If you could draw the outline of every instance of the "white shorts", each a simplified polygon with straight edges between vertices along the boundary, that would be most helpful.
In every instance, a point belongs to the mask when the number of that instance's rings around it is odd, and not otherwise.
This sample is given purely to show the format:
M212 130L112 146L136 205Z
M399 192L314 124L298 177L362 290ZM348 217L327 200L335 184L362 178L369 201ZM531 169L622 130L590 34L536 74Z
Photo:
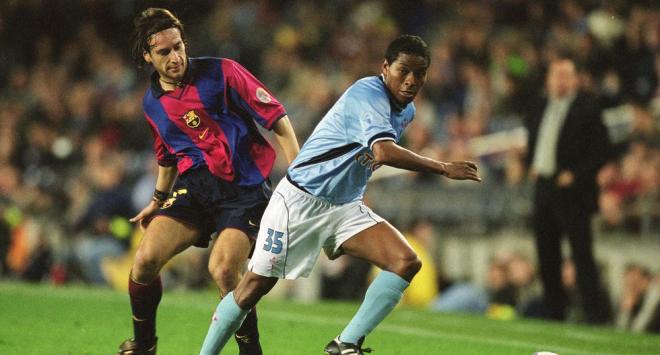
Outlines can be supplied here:
M262 276L292 279L309 276L322 248L331 260L341 255L340 247L344 242L360 232L385 220L359 201L337 205L328 202L303 191L284 178L278 184L262 217L254 252L248 266L249 270Z

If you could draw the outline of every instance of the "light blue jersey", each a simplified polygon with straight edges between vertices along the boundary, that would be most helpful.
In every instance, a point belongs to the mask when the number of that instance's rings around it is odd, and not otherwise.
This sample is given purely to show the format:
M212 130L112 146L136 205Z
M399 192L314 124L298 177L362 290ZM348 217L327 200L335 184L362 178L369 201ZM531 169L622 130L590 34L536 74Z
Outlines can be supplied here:
M303 146L288 170L288 174L292 182L312 194L335 204L342 204L362 199L369 178L378 166L374 162L372 147L375 142L385 140L399 141L404 129L413 120L415 109L413 102L404 107L400 105L391 97L380 75L359 80L349 87L323 118Z

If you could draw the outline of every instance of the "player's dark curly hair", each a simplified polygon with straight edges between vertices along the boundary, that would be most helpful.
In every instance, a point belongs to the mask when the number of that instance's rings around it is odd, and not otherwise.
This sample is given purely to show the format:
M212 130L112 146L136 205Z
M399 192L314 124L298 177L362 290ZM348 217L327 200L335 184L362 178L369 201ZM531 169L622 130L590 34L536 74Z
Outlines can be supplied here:
M423 57L426 61L428 66L430 63L430 50L428 46L422 38L418 36L405 34L398 37L389 44L385 54L385 58L389 64L393 63L398 57L400 53L419 56Z
M136 63L141 69L146 63L143 57L143 51L150 51L149 42L151 36L156 33L171 28L178 28L183 42L187 44L183 25L179 19L168 10L163 8L148 8L140 13L134 20L134 29L130 39L131 47L131 56Z

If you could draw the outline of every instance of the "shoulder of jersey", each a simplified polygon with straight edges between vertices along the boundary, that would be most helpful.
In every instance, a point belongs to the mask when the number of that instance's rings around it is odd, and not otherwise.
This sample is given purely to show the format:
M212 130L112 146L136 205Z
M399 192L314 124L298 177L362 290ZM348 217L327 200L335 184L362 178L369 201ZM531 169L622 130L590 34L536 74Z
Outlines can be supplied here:
M377 95L382 92L382 84L379 78L375 76L371 77L367 77L360 79L353 84L348 90L350 92L354 94L365 95Z

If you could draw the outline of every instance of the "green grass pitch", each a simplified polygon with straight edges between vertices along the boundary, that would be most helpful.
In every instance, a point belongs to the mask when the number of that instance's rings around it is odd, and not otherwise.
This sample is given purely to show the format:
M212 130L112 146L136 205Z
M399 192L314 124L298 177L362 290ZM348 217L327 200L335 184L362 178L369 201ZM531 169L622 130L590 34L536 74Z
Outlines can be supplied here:
M660 354L660 336L616 332L609 328L587 327L526 320L502 321L489 320L479 316L436 313L418 310L398 308L367 338L365 345L374 348L377 355L398 354L531 354L538 351L552 351L561 355L578 354ZM113 354L122 340L131 335L128 295L112 290L78 286L58 287L0 282L0 354ZM358 304L327 302L305 304L283 301L266 300L259 305L260 328L266 355L321 355L323 346L341 330L355 311ZM159 355L197 354L203 340L216 301L214 292L169 292L165 290L158 317ZM222 354L237 354L237 347L232 340Z

